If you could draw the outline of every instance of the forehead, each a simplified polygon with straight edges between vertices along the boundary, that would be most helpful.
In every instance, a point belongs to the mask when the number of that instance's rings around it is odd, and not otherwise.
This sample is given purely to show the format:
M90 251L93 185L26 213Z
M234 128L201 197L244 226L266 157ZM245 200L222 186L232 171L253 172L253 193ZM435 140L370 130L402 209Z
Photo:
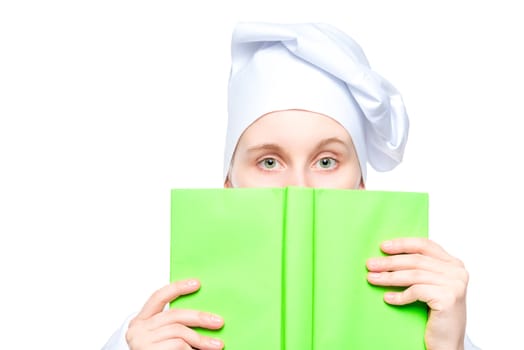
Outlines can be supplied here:
M327 116L313 112L301 110L287 110L283 111L278 111L269 113L259 118L246 129L239 140L239 144L248 141L266 142L275 139L326 138L331 138L335 137L344 140L351 140L347 130L335 120Z

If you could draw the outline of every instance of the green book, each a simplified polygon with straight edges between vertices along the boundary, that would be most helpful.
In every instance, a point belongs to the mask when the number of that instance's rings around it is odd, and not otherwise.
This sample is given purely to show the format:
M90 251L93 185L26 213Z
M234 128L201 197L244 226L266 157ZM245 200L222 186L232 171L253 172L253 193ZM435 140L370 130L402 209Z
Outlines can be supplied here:
M220 331L196 330L204 334L223 339L228 350L379 349L424 350L424 333L427 316L427 306L419 302L404 306L390 306L383 301L383 294L391 288L373 286L367 282L366 259L382 255L379 246L383 240L401 237L428 237L428 194L422 193L300 188L283 188L213 189L173 189L171 196L171 281L189 278L199 278L202 286L198 292L175 300L170 307L196 309L221 315L226 323Z

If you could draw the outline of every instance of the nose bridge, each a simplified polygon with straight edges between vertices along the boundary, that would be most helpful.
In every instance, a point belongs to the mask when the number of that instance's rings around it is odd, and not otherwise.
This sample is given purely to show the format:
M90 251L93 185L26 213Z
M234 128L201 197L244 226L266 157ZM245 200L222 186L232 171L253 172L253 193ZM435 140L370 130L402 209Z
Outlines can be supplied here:
M308 172L304 168L299 166L300 167L294 167L291 172L289 172L288 186L306 187L310 187L311 186Z

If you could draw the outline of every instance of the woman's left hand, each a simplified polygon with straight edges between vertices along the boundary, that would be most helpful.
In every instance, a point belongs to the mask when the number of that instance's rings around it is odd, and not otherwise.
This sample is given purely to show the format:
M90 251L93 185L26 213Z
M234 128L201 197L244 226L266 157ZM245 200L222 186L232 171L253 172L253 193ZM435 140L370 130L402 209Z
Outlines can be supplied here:
M426 303L429 307L429 316L425 334L425 341L427 350L454 349L463 349L466 323L466 293L469 276L462 261L450 255L440 246L431 240L420 238L401 238L381 243L381 250L390 256L372 258L367 261L368 275L368 280L371 284L381 286L399 286L407 288L401 292L385 292L384 300L388 303L394 305L405 305L419 300Z

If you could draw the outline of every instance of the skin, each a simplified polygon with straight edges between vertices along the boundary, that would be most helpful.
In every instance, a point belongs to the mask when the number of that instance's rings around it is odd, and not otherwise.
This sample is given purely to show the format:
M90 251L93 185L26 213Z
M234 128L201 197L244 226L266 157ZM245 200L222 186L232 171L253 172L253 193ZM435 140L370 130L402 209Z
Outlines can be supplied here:
M240 138L232 162L230 172L225 182L224 187L274 187L293 186L356 189L364 189L358 159L350 136L342 126L332 119L320 114L299 110L289 110L270 113L260 118L247 129ZM463 349L466 320L466 293L468 281L468 274L462 262L449 254L436 243L428 239L412 238L401 238L381 243L381 248L388 256L371 258L366 262L369 283L380 286L396 286L407 287L401 292L387 292L384 296L385 302L394 305L405 305L418 300L427 303L429 312L425 335L426 349L431 350L445 350ZM195 332L192 327L220 329L225 321L219 316L196 310L165 309L166 304L182 295L193 293L200 288L199 280L187 280L172 283L156 291L145 304L142 310L130 323L126 336L130 349L134 350L151 349L221 349L224 345L221 340L202 336Z
M336 188L363 188L359 163L351 138L345 129L331 118L315 113L298 110L289 110L270 113L260 118L245 131L238 142L232 162L230 174L225 183L225 187L279 187L290 186Z

